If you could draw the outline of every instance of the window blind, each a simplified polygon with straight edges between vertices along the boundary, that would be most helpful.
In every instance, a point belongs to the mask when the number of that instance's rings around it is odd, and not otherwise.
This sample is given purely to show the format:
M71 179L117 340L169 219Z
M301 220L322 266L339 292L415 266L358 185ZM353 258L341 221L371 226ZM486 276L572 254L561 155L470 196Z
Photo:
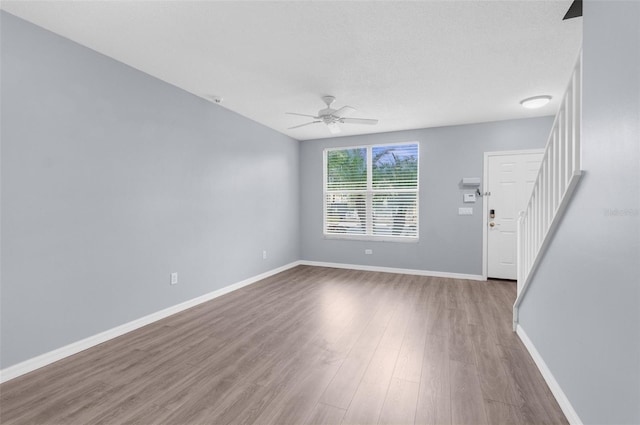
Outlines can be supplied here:
M324 213L324 234L329 235L380 238L400 238L418 239L418 143L405 144L367 146L325 150Z

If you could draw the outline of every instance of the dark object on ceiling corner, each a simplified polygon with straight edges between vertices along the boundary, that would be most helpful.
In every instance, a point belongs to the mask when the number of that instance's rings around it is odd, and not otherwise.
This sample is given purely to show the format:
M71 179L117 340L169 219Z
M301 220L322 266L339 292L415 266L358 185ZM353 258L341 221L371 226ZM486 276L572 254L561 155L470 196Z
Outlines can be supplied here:
M583 16L582 0L574 0L564 17L563 20L565 20Z

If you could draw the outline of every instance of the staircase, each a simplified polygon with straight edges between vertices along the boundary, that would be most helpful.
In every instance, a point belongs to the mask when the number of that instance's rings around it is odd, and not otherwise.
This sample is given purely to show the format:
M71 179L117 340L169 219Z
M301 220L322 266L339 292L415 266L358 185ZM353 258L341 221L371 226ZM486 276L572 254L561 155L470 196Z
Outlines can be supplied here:
M569 84L554 122L531 197L524 211L520 212L517 228L517 297L513 309L513 322L514 332L518 321L518 308L527 291L532 277L546 248L550 241L582 173L580 144L581 128L581 99L582 55L580 54Z

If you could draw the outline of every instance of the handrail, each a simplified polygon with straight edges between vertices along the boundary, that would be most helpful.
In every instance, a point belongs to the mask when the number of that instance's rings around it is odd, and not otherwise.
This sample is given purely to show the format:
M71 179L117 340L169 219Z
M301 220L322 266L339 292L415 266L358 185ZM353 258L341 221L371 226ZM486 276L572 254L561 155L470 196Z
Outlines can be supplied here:
M518 310L531 281L532 276L555 231L582 174L581 165L581 121L582 69L582 54L580 54L552 128L530 199L524 211L520 212L517 227L517 297L513 307L513 327L515 331L518 320Z

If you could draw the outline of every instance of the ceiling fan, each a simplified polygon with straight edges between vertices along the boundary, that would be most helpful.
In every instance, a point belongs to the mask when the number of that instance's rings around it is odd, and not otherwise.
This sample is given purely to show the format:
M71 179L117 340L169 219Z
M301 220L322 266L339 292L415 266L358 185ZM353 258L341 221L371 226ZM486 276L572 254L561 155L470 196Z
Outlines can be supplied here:
M359 124L374 125L378 123L378 119L354 118L347 117L356 111L356 109L349 106L344 106L336 110L331 107L335 100L335 96L323 96L322 99L327 107L318 111L317 115L313 115L289 112L286 114L313 118L313 121L291 127L288 129L294 129L318 123L324 123L332 134L340 133L340 130L339 124Z

